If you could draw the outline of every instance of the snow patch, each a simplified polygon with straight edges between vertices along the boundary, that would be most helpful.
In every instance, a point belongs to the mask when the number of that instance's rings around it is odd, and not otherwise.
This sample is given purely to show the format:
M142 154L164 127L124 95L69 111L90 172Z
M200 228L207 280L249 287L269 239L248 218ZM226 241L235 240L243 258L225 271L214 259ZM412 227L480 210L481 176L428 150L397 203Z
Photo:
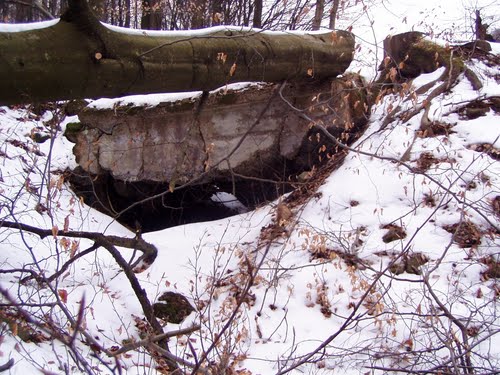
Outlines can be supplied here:
M174 103L181 100L188 99L194 101L200 98L202 94L202 91L196 91L192 92L166 93L139 95L134 95L117 98L104 98L96 100L89 104L88 107L94 109L111 109L120 106L139 106L154 107L162 103ZM253 87L260 87L266 83L252 82L239 82L237 83L232 83L212 91L212 93L224 93L229 90L241 91Z
M59 19L55 19L53 20L30 23L22 23L14 24L0 23L0 32L12 33L17 32L29 31L41 29L50 27L56 25L59 21Z

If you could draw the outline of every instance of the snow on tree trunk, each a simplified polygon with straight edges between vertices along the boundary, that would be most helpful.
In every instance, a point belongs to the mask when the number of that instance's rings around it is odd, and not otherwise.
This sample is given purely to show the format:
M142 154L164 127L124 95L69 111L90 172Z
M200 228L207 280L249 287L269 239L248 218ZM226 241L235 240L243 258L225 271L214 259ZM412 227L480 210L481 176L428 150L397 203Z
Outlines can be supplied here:
M354 48L354 36L350 33L341 31L318 34L266 33L238 28L219 28L193 33L167 33L153 36L146 33L123 32L108 28L97 20L84 0L69 0L70 7L58 23L50 27L22 32L0 32L0 105L19 103L82 98L115 97L134 94L203 90L208 91L229 83L245 81L258 81L279 82L284 80L313 81L336 76L344 72L352 60Z

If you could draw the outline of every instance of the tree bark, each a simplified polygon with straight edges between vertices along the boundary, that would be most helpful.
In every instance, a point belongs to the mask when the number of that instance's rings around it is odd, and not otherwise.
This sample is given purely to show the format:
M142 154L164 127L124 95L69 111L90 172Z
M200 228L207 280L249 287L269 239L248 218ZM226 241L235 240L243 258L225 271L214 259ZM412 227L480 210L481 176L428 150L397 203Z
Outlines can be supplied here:
M263 1L261 0L255 0L254 3L253 28L262 28L262 19L263 5Z
M130 14L131 12L131 4L130 0L125 0L125 16L124 27L126 28L130 28L131 18Z
M318 30L320 29L324 11L324 0L317 0L316 2L315 11L315 15L313 19L312 26L312 30Z
M141 29L154 30L160 30L162 22L162 14L161 5L159 0L143 0L143 14L141 20Z
M336 25L336 21L339 5L339 1L341 0L333 0L332 6L330 11L329 24L329 29L334 30Z
M216 29L193 34L166 34L162 36L152 36L114 31L100 23L92 13L85 0L69 0L70 7L57 24L46 28L21 32L0 32L0 105L19 103L84 98L115 97L136 94L203 90L208 91L232 82L251 81L279 82L285 80L310 81L333 77L344 72L351 62L354 48L354 37L349 32L337 31L335 38L329 33L325 34L307 35L266 33L242 30Z

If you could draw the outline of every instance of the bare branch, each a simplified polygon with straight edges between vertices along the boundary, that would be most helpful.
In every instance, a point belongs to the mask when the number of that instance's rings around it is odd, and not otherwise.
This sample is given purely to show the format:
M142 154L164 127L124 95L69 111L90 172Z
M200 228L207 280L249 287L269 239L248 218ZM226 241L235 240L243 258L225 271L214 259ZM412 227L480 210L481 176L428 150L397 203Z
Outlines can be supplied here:
M116 356L134 349L138 348L142 346L147 346L151 344L164 339L187 334L196 331L200 329L200 325L197 324L190 327L185 328L173 331L171 331L161 334L151 336L139 341L135 341L130 343L123 346L117 350L112 352L112 356Z
M121 237L112 235L107 235L97 232L73 231L61 232L56 232L56 235L61 235L72 238L84 238L92 240L99 246L105 247L108 246L118 246L136 250L140 250L143 254L133 265L130 265L134 272L141 272L147 269L154 261L157 255L157 248L153 245L145 241L139 236L132 238ZM16 229L29 232L37 235L43 239L55 235L53 230L39 228L29 225L17 222L3 221L0 223L0 227Z

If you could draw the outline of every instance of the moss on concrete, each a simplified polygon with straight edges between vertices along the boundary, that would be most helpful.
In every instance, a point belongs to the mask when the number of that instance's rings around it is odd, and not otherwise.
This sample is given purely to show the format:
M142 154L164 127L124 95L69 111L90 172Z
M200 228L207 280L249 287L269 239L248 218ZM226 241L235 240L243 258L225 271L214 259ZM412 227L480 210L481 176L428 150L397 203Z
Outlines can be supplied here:
M66 125L66 131L65 129L64 136L71 142L76 143L76 138L78 133L83 130L84 126L81 122L71 122Z

